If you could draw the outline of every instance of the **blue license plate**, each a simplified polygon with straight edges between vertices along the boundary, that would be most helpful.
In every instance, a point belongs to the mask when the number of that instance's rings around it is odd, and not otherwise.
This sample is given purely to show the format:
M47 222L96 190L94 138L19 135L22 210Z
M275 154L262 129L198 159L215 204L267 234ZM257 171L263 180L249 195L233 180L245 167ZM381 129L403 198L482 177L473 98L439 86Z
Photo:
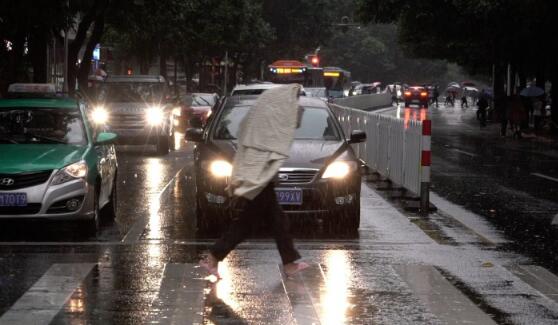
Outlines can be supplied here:
M25 193L0 193L0 207L6 207L27 206L27 194Z
M302 205L303 199L303 193L301 189L277 189L275 190L276 194L278 203L282 205Z

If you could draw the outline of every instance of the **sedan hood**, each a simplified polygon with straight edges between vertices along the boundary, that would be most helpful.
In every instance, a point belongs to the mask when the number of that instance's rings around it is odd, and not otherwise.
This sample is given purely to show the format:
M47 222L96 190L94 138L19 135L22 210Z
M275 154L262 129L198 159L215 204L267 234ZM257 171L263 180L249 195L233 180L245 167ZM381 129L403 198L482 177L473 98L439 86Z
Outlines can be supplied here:
M341 141L304 140L295 140L290 151L290 156L283 166L283 168L311 168L320 169L329 161L336 157L343 151L347 149L348 145ZM218 140L213 142L211 149L217 155L227 160L232 161L237 148L236 141L228 140Z
M78 146L58 144L9 144L7 145L0 145L0 152L2 152L0 159L0 173L21 173L54 169L58 169L75 162L81 160L88 148L87 146Z

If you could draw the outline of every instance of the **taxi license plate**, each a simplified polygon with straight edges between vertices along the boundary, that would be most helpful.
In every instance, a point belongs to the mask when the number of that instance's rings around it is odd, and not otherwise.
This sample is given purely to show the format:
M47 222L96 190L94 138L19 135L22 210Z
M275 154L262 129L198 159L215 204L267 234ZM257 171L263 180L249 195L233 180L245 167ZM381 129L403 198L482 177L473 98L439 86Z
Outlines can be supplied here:
M25 193L0 193L0 207L18 207L27 206L27 194Z
M280 205L302 205L303 199L303 193L301 189L276 189L275 192L276 192L277 200Z

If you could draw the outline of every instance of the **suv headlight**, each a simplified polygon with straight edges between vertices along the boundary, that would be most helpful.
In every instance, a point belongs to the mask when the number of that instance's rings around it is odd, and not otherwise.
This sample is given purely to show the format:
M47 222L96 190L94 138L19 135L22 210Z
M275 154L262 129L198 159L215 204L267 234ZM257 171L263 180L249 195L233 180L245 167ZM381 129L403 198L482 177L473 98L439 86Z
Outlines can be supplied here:
M105 108L101 106L96 106L93 110L91 114L91 118L94 123L99 125L107 123L109 116L108 112Z
M328 166L321 177L325 179L329 178L340 179L344 178L351 173L355 171L358 167L356 161L335 161L328 165Z
M153 126L158 126L162 124L164 119L164 113L162 108L161 107L153 106L155 107L150 107L146 109L146 118L148 123Z
M88 173L88 169L87 165L84 161L80 161L67 166L58 171L55 175L52 181L52 185L57 185L62 184L75 179L85 178Z

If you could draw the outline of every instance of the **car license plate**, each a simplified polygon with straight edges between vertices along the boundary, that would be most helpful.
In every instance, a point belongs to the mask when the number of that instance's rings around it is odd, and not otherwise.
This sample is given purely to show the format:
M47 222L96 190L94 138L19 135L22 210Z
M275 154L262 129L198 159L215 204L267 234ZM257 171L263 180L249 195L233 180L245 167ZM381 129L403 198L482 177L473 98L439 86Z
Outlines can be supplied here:
M3 207L26 206L27 206L27 194L25 193L0 193L0 206Z
M275 189L278 203L282 205L302 205L303 199L303 193L301 189Z

